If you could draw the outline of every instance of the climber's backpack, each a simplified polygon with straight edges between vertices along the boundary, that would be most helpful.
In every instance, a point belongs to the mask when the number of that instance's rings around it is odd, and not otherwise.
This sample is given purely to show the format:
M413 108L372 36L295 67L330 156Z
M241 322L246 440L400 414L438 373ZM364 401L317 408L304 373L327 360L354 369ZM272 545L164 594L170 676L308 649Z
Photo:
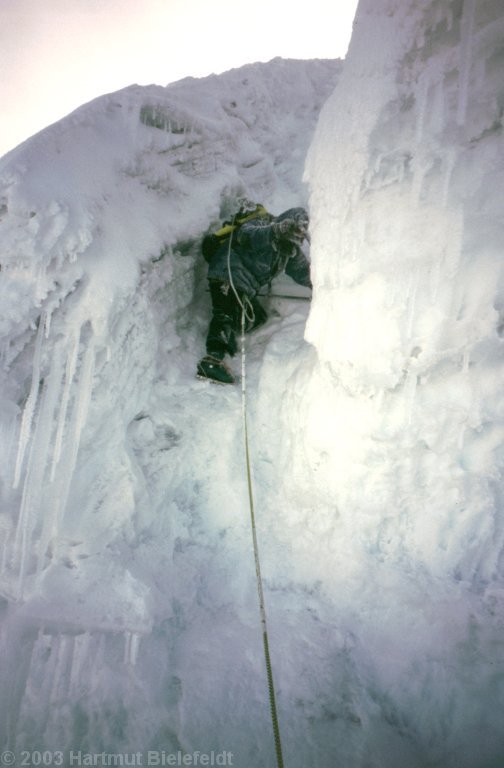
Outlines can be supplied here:
M222 244L226 242L231 235L245 222L254 218L265 217L270 217L270 213L259 203L253 211L240 209L231 221L224 222L223 226L217 231L213 233L205 235L202 242L202 254L206 261L210 262L212 258Z

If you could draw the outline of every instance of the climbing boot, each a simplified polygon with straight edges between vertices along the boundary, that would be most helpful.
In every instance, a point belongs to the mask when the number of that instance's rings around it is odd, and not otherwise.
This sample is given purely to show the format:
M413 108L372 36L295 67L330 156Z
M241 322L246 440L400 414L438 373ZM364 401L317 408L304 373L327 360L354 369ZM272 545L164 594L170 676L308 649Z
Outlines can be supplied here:
M211 381L223 384L234 384L236 380L232 373L227 367L222 360L217 359L207 355L198 363L197 370L197 377L201 379L207 379Z

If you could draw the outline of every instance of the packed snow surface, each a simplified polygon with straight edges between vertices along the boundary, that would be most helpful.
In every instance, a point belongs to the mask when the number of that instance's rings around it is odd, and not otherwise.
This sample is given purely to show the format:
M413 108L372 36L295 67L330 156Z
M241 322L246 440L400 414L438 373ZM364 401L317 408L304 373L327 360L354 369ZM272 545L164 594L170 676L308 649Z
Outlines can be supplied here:
M236 767L275 765L251 546L239 387L217 387L195 379L196 360L202 355L210 305L199 247L203 234L227 216L242 192L278 213L293 205L310 205L313 301L284 278L273 285L268 324L247 339L248 414L257 522L285 766L331 768L498 768L504 756L503 410L502 389L504 174L504 7L491 0L361 0L346 63L278 61L168 86L135 87L95 100L0 160L1 442L2 692L0 729L9 750L59 750L68 762L72 753L146 755L231 753Z

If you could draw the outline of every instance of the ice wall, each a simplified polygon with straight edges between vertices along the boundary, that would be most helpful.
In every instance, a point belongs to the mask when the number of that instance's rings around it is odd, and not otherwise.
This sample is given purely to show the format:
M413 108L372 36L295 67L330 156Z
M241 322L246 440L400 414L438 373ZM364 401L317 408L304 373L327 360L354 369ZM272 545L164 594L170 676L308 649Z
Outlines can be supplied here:
M369 760L371 765L409 765L416 755L420 765L494 766L504 753L501 718L504 696L502 684L504 599L503 418L503 335L504 149L504 8L502 3L480 0L380 2L361 0L341 81L323 109L306 168L311 191L314 300L306 335L317 351L309 374L305 361L287 396L295 458L285 455L291 498L303 502L326 532L322 550L313 544L314 565L300 559L298 573L314 572L331 587L343 626L352 625L359 650L369 661L367 688L382 709L373 715L395 723L412 750L407 759L391 745L387 762Z

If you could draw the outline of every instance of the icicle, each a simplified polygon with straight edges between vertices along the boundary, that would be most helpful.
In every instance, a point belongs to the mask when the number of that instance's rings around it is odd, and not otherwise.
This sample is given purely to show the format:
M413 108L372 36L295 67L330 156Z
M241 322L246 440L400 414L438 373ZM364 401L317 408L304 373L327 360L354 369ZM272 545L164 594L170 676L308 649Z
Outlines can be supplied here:
M126 630L124 637L125 644L124 647L124 651L123 662L126 666L129 662L132 633Z
M56 437L56 444L61 437L61 442L58 448L54 447L54 456L58 456L57 465L58 473L54 472L54 478L51 503L44 516L42 529L38 546L39 556L37 566L38 570L42 570L45 554L51 541L57 538L62 518L66 508L72 480L76 465L82 431L86 422L92 388L95 357L94 339L92 337L84 356L79 375L78 388L75 398L70 422L65 429L67 405L61 407L59 414L59 420ZM64 391L64 396L69 397L69 392L74 375L73 347L67 358L67 365L66 372L69 378L65 380ZM79 332L74 340L78 350ZM62 432L58 438L58 431Z
M141 636L135 632L132 637L131 646L131 663L134 667L137 662Z
M77 635L75 638L71 663L69 690L70 697L74 696L80 686L80 682L85 663L89 655L90 639L89 631L81 635Z
M52 312L54 311L54 307L47 307L47 310L45 326L45 332L44 336L47 340L49 338L52 318Z
M28 554L32 533L37 521L33 519L35 510L42 511L41 499L43 494L44 476L49 454L50 445L53 428L53 418L61 386L62 372L62 362L61 345L55 348L53 362L47 383L44 387L41 402L36 421L24 483L21 506L16 531L14 550L14 555L20 560L19 577L19 587L22 592Z
M36 339L33 363L32 379L30 391L24 409L21 424L14 477L13 488L17 488L19 485L22 467L26 449L30 439L34 413L38 398L40 382L40 369L42 342L44 334L45 320L45 315L43 312L40 317L38 331Z
M74 402L70 423L63 441L66 450L61 447L58 465L58 472L59 482L53 493L53 503L44 518L39 547L39 553L38 570L42 568L44 554L51 539L57 537L60 525L66 506L75 469L82 431L85 425L92 391L95 357L95 347L94 338L91 338L82 362L79 376L78 389Z
M32 651L30 675L28 677L29 680L33 680L35 676L42 679L37 691L40 701L50 702L52 693L56 666L57 666L59 645L57 636L48 634L41 628L39 632Z
M423 75L419 84L418 95L418 105L416 125L415 138L417 144L421 144L423 135L426 111L427 103L427 99L430 82L430 77L428 72Z
M461 33L460 54L458 96L457 114L456 119L459 126L464 125L467 109L469 85L472 57L472 46L474 27L475 12L476 0L464 0L463 13L461 23Z
M457 156L456 149L452 148L447 151L446 156L446 162L445 173L443 182L442 195L442 203L443 207L446 207L448 202L448 194L454 167L456 162Z
M61 635L53 635L52 637L51 648L52 666L49 684L49 705L55 704L62 674L63 655L62 652L62 639Z
M84 357L79 384L79 393L76 405L75 434L77 444L80 440L81 434L86 421L89 405L91 398L93 382L95 359L95 341L93 336L90 341Z
M65 374L65 383L59 411L57 431L55 440L50 479L53 483L54 481L56 467L60 459L64 431L65 427L71 387L73 382L77 364L77 359L80 336L80 330L74 334L67 359Z
M59 699L64 700L68 693L74 637L64 634L56 636L56 658L52 680L52 684L50 696L50 703L55 703Z
M443 130L445 122L445 98L444 83L442 79L438 79L436 83L433 86L433 94L432 101L429 108L429 120L430 132L436 134L441 134Z
M49 338L50 332L51 327L52 317L55 311L59 308L61 301L60 297L56 296L52 300L45 303L46 320L45 329L45 338Z
M452 29L453 25L453 11L451 7L443 9L445 10L445 17L447 25L447 29L449 33Z
M139 634L127 631L125 634L124 663L126 665L135 666L137 661L140 641L140 636Z

